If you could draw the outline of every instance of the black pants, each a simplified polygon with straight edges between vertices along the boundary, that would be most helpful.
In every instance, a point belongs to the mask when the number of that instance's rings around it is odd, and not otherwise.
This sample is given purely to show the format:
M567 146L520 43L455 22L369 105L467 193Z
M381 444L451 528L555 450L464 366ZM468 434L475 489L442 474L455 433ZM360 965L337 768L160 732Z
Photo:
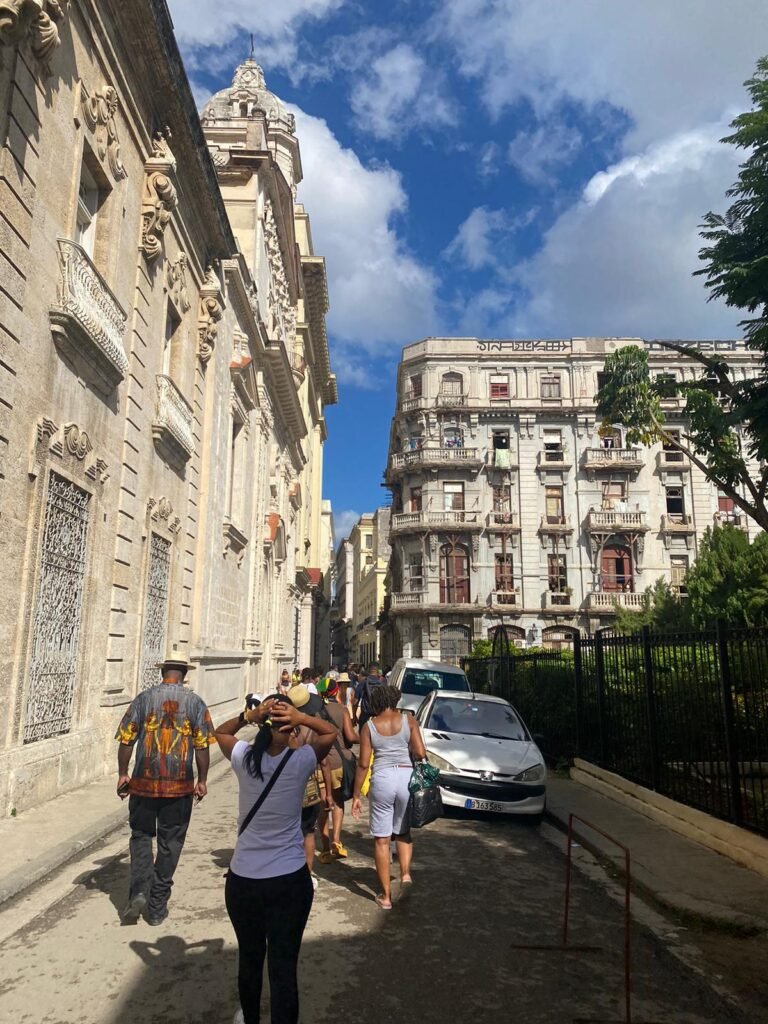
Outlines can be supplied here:
M189 796L173 798L159 798L131 796L129 800L129 820L131 831L130 845L131 865L130 899L142 892L149 898L148 912L150 916L160 916L164 911L170 896L174 875L184 843L192 811L193 797ZM157 836L157 855L153 857L153 839Z
M303 933L311 910L314 892L308 868L304 867L294 873L266 879L250 879L228 872L225 891L226 907L237 937L239 948L238 983L240 1000L246 1024L261 1024L260 1008L265 954L267 955L271 1000L271 1024L297 1024L299 1017L297 966Z

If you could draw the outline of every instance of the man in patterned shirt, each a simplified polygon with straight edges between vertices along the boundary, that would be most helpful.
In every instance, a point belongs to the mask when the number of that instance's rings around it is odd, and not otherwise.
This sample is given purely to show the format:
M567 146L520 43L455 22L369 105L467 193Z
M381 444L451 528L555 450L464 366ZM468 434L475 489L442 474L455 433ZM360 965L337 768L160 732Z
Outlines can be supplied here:
M183 685L190 664L184 655L175 650L158 666L162 671L162 682L139 693L128 709L117 730L119 775L117 791L121 799L130 796L129 806L131 870L129 901L122 915L123 922L136 922L146 908L148 924L159 925L168 915L167 907L175 872L184 843L194 800L199 802L206 795L210 745L216 742L210 713L202 699ZM132 778L127 772L134 749L136 753ZM157 856L153 857L152 840L157 838ZM197 767L197 783L194 777L193 758Z

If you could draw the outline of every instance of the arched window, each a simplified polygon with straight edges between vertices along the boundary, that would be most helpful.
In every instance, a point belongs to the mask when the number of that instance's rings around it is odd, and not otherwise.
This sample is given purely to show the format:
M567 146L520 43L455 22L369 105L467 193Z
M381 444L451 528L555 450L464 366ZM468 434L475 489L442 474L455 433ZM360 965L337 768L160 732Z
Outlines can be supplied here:
M462 658L466 657L470 654L471 644L471 629L467 626L455 624L450 624L440 628L440 655L441 661L451 664L460 664Z
M504 624L503 629L505 630L509 644L519 647L525 647L526 635L524 628L517 626ZM497 634L502 627L499 624L488 628L488 638L493 643Z
M440 603L457 604L465 604L470 602L469 568L469 550L463 545L450 541L440 547Z
M606 545L603 549L601 559L601 591L606 592L632 592L634 588L632 565L632 556L629 547L621 544Z
M461 374L456 372L449 372L442 375L440 393L441 395L460 396L463 394L463 379Z
M542 635L542 647L555 650L571 649L578 630L569 627L557 626L543 628Z

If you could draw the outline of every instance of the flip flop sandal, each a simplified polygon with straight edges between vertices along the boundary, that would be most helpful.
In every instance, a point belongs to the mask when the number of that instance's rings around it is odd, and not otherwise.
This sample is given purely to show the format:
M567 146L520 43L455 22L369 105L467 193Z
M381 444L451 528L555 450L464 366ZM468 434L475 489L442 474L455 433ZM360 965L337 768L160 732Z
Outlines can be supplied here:
M392 905L391 900L388 904L384 902L383 894L375 897L375 901L377 905L381 910L388 911L392 909Z

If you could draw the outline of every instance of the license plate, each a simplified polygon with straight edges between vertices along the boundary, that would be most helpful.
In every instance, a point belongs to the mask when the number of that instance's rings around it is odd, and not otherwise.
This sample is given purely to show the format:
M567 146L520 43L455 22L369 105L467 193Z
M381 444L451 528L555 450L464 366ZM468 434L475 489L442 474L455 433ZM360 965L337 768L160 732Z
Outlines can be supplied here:
M503 804L499 802L479 799L466 799L464 808L474 810L496 812L503 812Z

